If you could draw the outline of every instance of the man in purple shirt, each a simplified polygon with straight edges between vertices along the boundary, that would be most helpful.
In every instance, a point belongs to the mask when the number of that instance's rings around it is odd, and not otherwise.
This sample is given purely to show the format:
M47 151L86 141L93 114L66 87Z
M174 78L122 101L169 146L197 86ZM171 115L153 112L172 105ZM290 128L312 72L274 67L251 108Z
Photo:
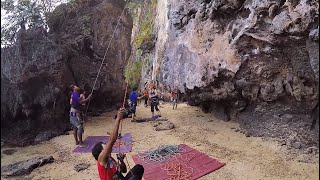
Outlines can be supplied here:
M70 112L70 123L72 124L74 137L76 142L76 145L84 146L85 145L82 140L82 136L83 132L84 132L80 114L81 112L80 107L81 109L81 104L86 103L92 96L92 94L89 95L87 99L84 99L80 100L80 88L76 86L73 87L73 92L71 96L70 103L71 107Z

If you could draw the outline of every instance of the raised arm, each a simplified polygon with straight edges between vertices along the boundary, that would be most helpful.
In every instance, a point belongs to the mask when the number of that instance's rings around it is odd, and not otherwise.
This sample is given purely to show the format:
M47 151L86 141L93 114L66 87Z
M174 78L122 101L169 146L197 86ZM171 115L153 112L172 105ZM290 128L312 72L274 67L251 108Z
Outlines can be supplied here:
M123 115L124 109L120 109L118 112L116 121L114 127L112 131L111 136L108 143L107 142L106 148L103 149L98 158L98 160L101 165L105 165L107 158L107 157L111 156L112 148L118 137L118 132L121 120L123 119Z
M82 104L88 102L89 100L92 96L92 94L90 94L86 100L85 97L81 98L80 97L79 103Z

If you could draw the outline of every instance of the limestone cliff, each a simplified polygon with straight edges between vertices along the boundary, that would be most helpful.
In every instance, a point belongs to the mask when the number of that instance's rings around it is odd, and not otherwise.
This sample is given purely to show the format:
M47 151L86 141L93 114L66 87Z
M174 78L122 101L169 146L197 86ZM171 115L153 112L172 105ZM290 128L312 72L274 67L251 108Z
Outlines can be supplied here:
M33 143L35 136L39 135L37 139L44 137L51 137L64 131L70 126L68 114L69 108L68 104L70 96L68 87L72 84L76 84L90 92L117 23L125 4L125 1L113 0L95 0L93 1L78 1L60 5L53 11L48 20L49 32L39 29L31 29L19 32L17 43L11 47L1 48L1 124L2 132L1 136L5 143L20 145ZM123 70L130 55L130 47L132 23L131 17L126 10L121 19L108 52L96 85L93 98L90 105L89 111L95 113L112 108L123 99L125 84L123 74Z
M319 90L319 54L319 16L319 1L311 0L282 1L266 0L261 1L253 0L165 0L157 2L157 12L154 20L153 33L155 37L153 49L147 51L144 55L150 59L150 63L144 66L141 85L152 79L159 81L159 85L176 89L185 94L189 104L201 106L204 111L213 113L214 115L226 120L235 120L252 135L274 137L286 140L287 145L298 147L319 146L319 118L318 114ZM145 50L142 45L140 49Z

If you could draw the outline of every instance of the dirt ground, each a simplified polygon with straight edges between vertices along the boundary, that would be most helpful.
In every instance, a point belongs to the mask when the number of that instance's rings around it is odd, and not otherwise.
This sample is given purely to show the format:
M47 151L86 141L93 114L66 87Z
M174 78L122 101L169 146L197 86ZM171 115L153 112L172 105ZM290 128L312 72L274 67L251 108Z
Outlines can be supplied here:
M127 155L129 160L130 168L134 166L131 156L137 153L137 150L146 150L151 148L155 148L162 144L186 144L226 164L225 166L199 179L210 180L216 179L231 180L257 180L261 179L266 180L315 180L319 179L319 166L318 155L312 157L313 162L303 162L304 154L295 154L289 153L285 147L273 140L254 137L246 137L245 135L234 131L240 127L237 123L225 122L215 118L210 114L204 114L199 108L189 106L186 104L179 104L178 109L173 110L169 104L165 104L160 107L163 118L167 118L175 124L176 129L167 131L155 131L151 123L134 123L127 119L123 121L122 133L132 132L133 138L133 151ZM45 165L33 171L28 177L37 180L43 179L66 180L95 180L99 179L95 161L91 154L92 153L82 154L71 153L76 146L71 131L69 135L63 135L52 139L39 145L17 148L17 152L11 155L6 155L1 152L1 166L22 160L26 160L39 155L52 155L55 159L54 163ZM98 135L107 135L107 132L111 132L114 122L113 118L116 112L110 112L98 117L91 118L85 125L84 140L87 136ZM151 117L150 109L140 105L137 109L137 117ZM79 163L90 163L89 168L80 172L74 171L74 165Z

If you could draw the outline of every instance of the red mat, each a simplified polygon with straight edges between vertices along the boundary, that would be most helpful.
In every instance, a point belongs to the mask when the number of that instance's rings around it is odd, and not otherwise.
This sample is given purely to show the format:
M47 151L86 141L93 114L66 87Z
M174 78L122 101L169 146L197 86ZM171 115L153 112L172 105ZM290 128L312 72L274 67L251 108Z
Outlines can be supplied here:
M188 176L192 180L194 180L206 175L220 168L226 164L222 163L184 144L181 144L178 146L182 148L182 152L178 155L167 160L161 163L155 163L142 160L137 154L132 157L136 164L140 164L144 166L144 174L143 176L145 180L161 180L170 179L170 177L174 179L183 179L183 175L187 179ZM171 176L168 175L171 174Z

